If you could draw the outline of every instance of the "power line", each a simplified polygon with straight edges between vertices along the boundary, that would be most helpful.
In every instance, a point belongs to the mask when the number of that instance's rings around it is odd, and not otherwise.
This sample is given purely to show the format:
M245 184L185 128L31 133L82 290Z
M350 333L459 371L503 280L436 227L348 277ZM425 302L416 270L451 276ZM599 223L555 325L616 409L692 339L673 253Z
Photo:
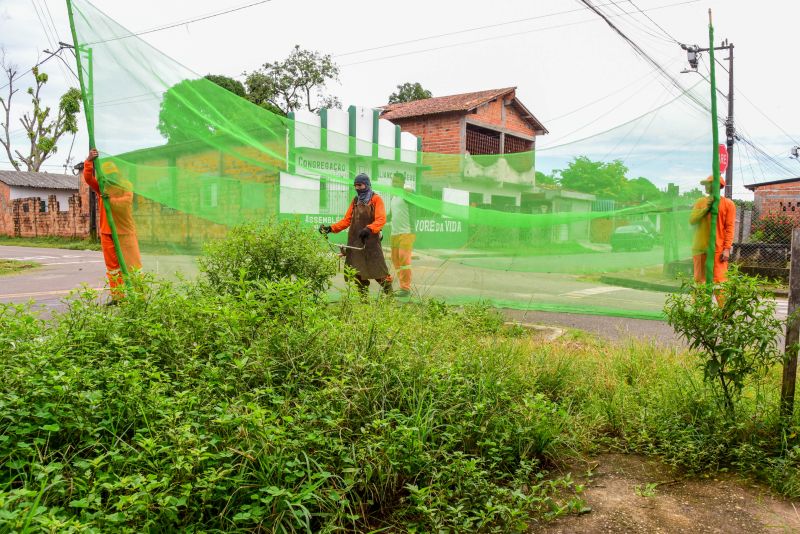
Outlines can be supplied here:
M590 10L603 19L609 27L613 30L625 41L629 44L638 55L657 68L672 85L684 94L698 106L710 113L710 107L706 103L690 93L686 93L685 89L679 81L672 75L656 60L634 41L614 24L610 19L612 16L608 15L603 12L589 0L578 0Z
M673 44L670 40L651 32L647 27L634 17L633 13L627 11L616 2L617 1L612 0L613 6L619 11L626 15L630 18L631 25L636 27L640 31L660 41L664 41Z
M47 0L41 0L47 13L53 32L53 34L57 42L60 41L60 36L58 32L57 26L54 21L53 17L48 5Z
M498 23L474 27L438 34L417 38L360 49L332 55L334 57L341 57L358 54L365 52L388 48L451 36L487 29L536 20L567 14L583 11L582 7L568 10L530 17L509 20ZM605 6L612 4L608 3L600 5Z
M190 19L161 26L146 30L95 42L85 44L92 45L104 43L157 32L209 19L239 11L273 1L271 0L260 0L248 4L209 14Z
M49 45L52 49L56 48L55 44L58 43L58 38L55 32L51 34L51 30L46 21L45 12L37 0L30 0L45 35L45 37ZM67 83L68 81L68 76L60 63L58 68Z
M772 163L774 167L778 168L790 175L795 176L793 175L797 174L765 151L763 149L747 138L740 135L739 134L738 139L748 145L766 161Z
M649 20L665 34L670 39L677 44L681 43L659 24L654 20L643 10L631 0L627 0L632 6L638 10L638 12L645 16Z
M591 23L595 19L586 19L584 20L567 23L506 34L485 38L472 40L429 48L373 58L342 65L340 67L346 67L401 57L406 56L413 55L450 48L459 47L466 45L511 37L566 27L582 24ZM649 9L650 11L699 2L701 0L685 0L683 1L654 7ZM394 45L385 45L388 47Z
M568 116L609 98L619 94L629 88L634 86L643 80L653 75L657 69L653 69L643 76L626 85L611 92L599 98L563 114L551 118L543 119L543 122L552 122Z
M544 151L553 150L565 146L584 141L626 126L635 122L681 99L686 94L695 88L700 82L698 81L695 85L685 90L677 96L656 108L641 114L640 115L620 124L619 124L597 133L586 137L558 145L542 147L537 149L539 151ZM563 135L559 140L564 138Z

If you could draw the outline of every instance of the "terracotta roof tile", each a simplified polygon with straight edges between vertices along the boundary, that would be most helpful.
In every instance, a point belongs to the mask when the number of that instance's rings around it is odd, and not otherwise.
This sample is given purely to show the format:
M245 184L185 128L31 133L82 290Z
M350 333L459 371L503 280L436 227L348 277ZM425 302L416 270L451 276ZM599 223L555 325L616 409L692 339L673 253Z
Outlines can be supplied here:
M516 87L488 90L426 99L403 103L389 104L383 107L382 118L389 120L410 117L460 111L468 111L497 97L514 91Z
M381 118L390 120L455 112L466 112L494 99L514 92L516 87L503 88L445 96L426 99L403 103L389 104L382 107ZM516 98L515 101L530 118L536 129L548 133L544 127Z

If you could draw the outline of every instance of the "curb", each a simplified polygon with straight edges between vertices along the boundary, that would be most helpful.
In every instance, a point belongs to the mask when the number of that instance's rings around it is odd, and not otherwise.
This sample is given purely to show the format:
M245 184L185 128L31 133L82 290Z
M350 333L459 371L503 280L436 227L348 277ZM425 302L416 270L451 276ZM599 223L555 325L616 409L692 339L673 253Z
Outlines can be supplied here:
M624 278L620 278L608 276L601 276L599 280L600 282L605 284L628 288L663 292L669 293L684 292L680 286L668 284L664 284Z
M506 326L517 326L529 330L545 334L543 339L547 342L551 342L559 338L565 333L565 329L551 326L540 325L536 324L522 323L510 321L503 324Z

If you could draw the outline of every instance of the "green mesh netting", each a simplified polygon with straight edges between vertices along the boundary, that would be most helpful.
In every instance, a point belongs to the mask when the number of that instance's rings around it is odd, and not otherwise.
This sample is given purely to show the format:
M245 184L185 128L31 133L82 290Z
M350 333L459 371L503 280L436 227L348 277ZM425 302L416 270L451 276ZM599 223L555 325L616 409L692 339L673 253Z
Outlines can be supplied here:
M398 195L414 206L416 240L412 268L416 293L457 302L484 300L515 308L651 317L660 317L666 289L675 285L675 273L690 273L693 230L687 219L692 205L701 192L694 186L708 174L711 157L708 113L697 104L697 94L670 95L668 89L658 94L652 110L618 127L577 141L546 147L546 140L537 138L539 149L498 155L443 154L419 151L415 138L378 118L378 110L355 108L283 117L261 108L199 76L141 40L85 1L72 1L76 46L80 56L80 72L88 104L86 114L103 160L113 160L134 189L134 213L145 269L162 272L193 271L193 259L205 241L222 237L228 229L239 223L297 217L313 231L320 224L329 224L341 218L354 195L352 180L358 172L367 172L387 205ZM646 180L623 196L618 193L619 166L624 166L629 180L652 178L661 188L652 188ZM546 178L555 169L571 169L557 187ZM406 189L391 188L391 175L400 172L406 177ZM330 238L343 243L343 233ZM665 177L665 167L677 175Z

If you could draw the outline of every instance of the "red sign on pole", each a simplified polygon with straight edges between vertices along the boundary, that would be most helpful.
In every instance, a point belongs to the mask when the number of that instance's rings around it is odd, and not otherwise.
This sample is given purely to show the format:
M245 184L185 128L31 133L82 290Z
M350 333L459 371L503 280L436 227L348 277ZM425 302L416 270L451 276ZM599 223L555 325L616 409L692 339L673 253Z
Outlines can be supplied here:
M728 153L727 148L725 144L719 144L719 158L720 174L725 174L728 164Z

